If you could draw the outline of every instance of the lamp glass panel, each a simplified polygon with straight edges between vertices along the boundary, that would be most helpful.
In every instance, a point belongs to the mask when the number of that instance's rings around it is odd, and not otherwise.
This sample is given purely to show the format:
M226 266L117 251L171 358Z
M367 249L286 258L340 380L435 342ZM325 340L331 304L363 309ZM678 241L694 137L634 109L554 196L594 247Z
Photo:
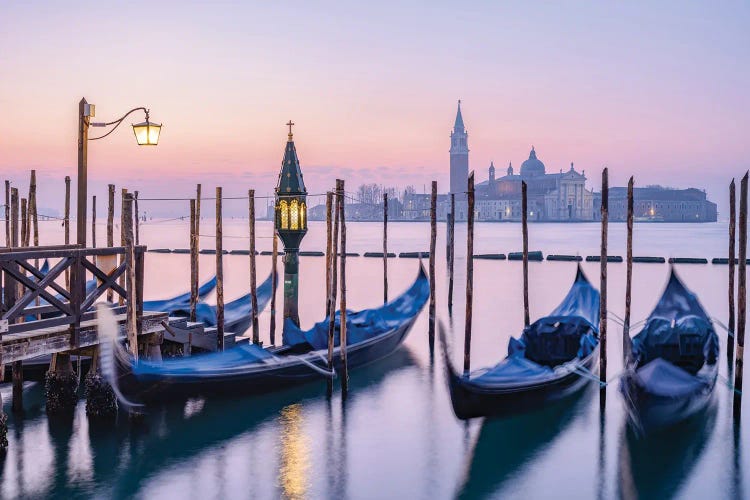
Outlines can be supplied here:
M290 230L300 230L299 217L299 212L298 201L295 199L293 199L290 204L291 225Z
M143 122L138 124L133 125L134 134L135 134L138 145L157 145L159 140L161 125L149 122Z
M279 207L278 209L280 213L280 229L288 229L289 225L287 203L284 199L279 202Z
M306 229L306 205L303 201L300 206L300 226L302 229Z
M159 140L161 125L151 123L148 128L148 145L157 145Z

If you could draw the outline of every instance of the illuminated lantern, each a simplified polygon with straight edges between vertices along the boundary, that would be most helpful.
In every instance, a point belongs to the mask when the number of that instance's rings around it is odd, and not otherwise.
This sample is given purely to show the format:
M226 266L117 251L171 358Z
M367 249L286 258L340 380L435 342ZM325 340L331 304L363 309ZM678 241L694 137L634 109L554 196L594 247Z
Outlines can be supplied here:
M275 193L275 229L284 246L284 319L289 318L295 325L299 326L298 303L298 287L299 249L301 241L307 231L306 198L307 194L293 139L292 128L294 124L290 121L287 125L289 128L288 139Z

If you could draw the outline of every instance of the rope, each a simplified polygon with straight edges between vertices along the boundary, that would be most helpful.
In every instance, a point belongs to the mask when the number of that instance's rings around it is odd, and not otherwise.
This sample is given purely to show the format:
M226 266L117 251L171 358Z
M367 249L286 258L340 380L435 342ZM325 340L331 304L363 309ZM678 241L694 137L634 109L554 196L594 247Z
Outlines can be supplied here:
M310 368L314 371L324 376L332 378L336 378L336 373L334 369L330 371L323 369L312 363L308 361L301 356L289 355L291 357L301 362Z
M222 235L223 239L224 238L249 239L251 237L247 236L227 235ZM217 236L214 234L199 234L200 237L214 238ZM260 236L256 235L257 240L258 239L271 239L275 237L273 236Z
M730 337L734 338L735 337L735 333L734 332L729 330L729 328L716 318L712 317L711 320L714 323L718 324L724 331L728 333Z
M139 197L138 201L190 201L196 198L143 198ZM221 200L248 200L248 196L222 196ZM314 193L312 194L306 194L307 197L325 197L328 193ZM277 195L260 196L256 195L254 199L275 199ZM201 197L201 201L215 201L216 197ZM287 195L281 194L280 197L292 197L297 195Z
M595 381L602 387L604 387L608 385L612 382L620 378L624 374L626 370L623 370L617 373L608 380L604 381L601 381L599 376L596 375L586 368L581 366L574 367L574 371L585 377Z
M726 377L720 374L717 374L718 378L722 380L725 384L727 388L733 391L738 395L741 396L743 392L735 388L732 382Z

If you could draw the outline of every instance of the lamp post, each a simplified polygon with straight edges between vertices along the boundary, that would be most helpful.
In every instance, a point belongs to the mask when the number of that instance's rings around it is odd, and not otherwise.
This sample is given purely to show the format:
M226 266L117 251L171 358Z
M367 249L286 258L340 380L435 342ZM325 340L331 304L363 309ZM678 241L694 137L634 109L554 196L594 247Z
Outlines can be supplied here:
M284 246L284 319L289 318L295 325L299 326L298 301L298 287L299 251L300 243L307 231L307 221L306 190L293 139L292 127L294 124L291 120L286 124L289 128L288 139L275 193L275 229Z
M145 122L132 125L138 145L157 145L159 139L161 124L152 123L149 119L149 110L143 107L134 108L118 119L111 122L99 123L90 121L95 115L95 105L89 103L83 97L79 103L78 152L77 208L77 245L85 248L87 228L86 220L87 214L87 159L88 141L102 139L111 134L132 112L141 111L145 112ZM98 137L88 138L89 126L98 127L113 127L109 131Z

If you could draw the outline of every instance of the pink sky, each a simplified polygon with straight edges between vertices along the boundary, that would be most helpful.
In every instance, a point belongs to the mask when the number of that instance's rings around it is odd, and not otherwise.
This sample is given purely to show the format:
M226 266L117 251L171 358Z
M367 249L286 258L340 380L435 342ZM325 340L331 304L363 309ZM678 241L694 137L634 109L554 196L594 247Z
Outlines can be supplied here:
M469 133L470 165L482 180L491 159L501 169L511 160L518 167L533 145L551 173L574 162L598 189L600 168L609 165L614 185L623 184L631 173L638 183L704 187L725 213L726 185L750 166L747 135L750 123L750 73L745 62L750 41L748 6L741 3L699 6L675 3L611 5L550 3L514 5L440 3L409 7L400 3L341 7L330 3L250 6L139 2L122 5L35 3L5 5L0 21L0 175L25 184L28 169L36 168L50 207L62 205L61 177L75 177L77 101L84 96L97 105L97 120L112 120L134 106L150 106L153 120L165 122L158 148L138 148L128 127L89 147L92 193L109 181L155 195L188 195L198 180L209 190L222 184L228 194L241 194L251 187L262 193L272 192L286 139L285 121L294 119L297 148L310 192L324 191L338 174L353 188L361 182L422 186L437 178L442 191L447 185L449 134L459 97Z

